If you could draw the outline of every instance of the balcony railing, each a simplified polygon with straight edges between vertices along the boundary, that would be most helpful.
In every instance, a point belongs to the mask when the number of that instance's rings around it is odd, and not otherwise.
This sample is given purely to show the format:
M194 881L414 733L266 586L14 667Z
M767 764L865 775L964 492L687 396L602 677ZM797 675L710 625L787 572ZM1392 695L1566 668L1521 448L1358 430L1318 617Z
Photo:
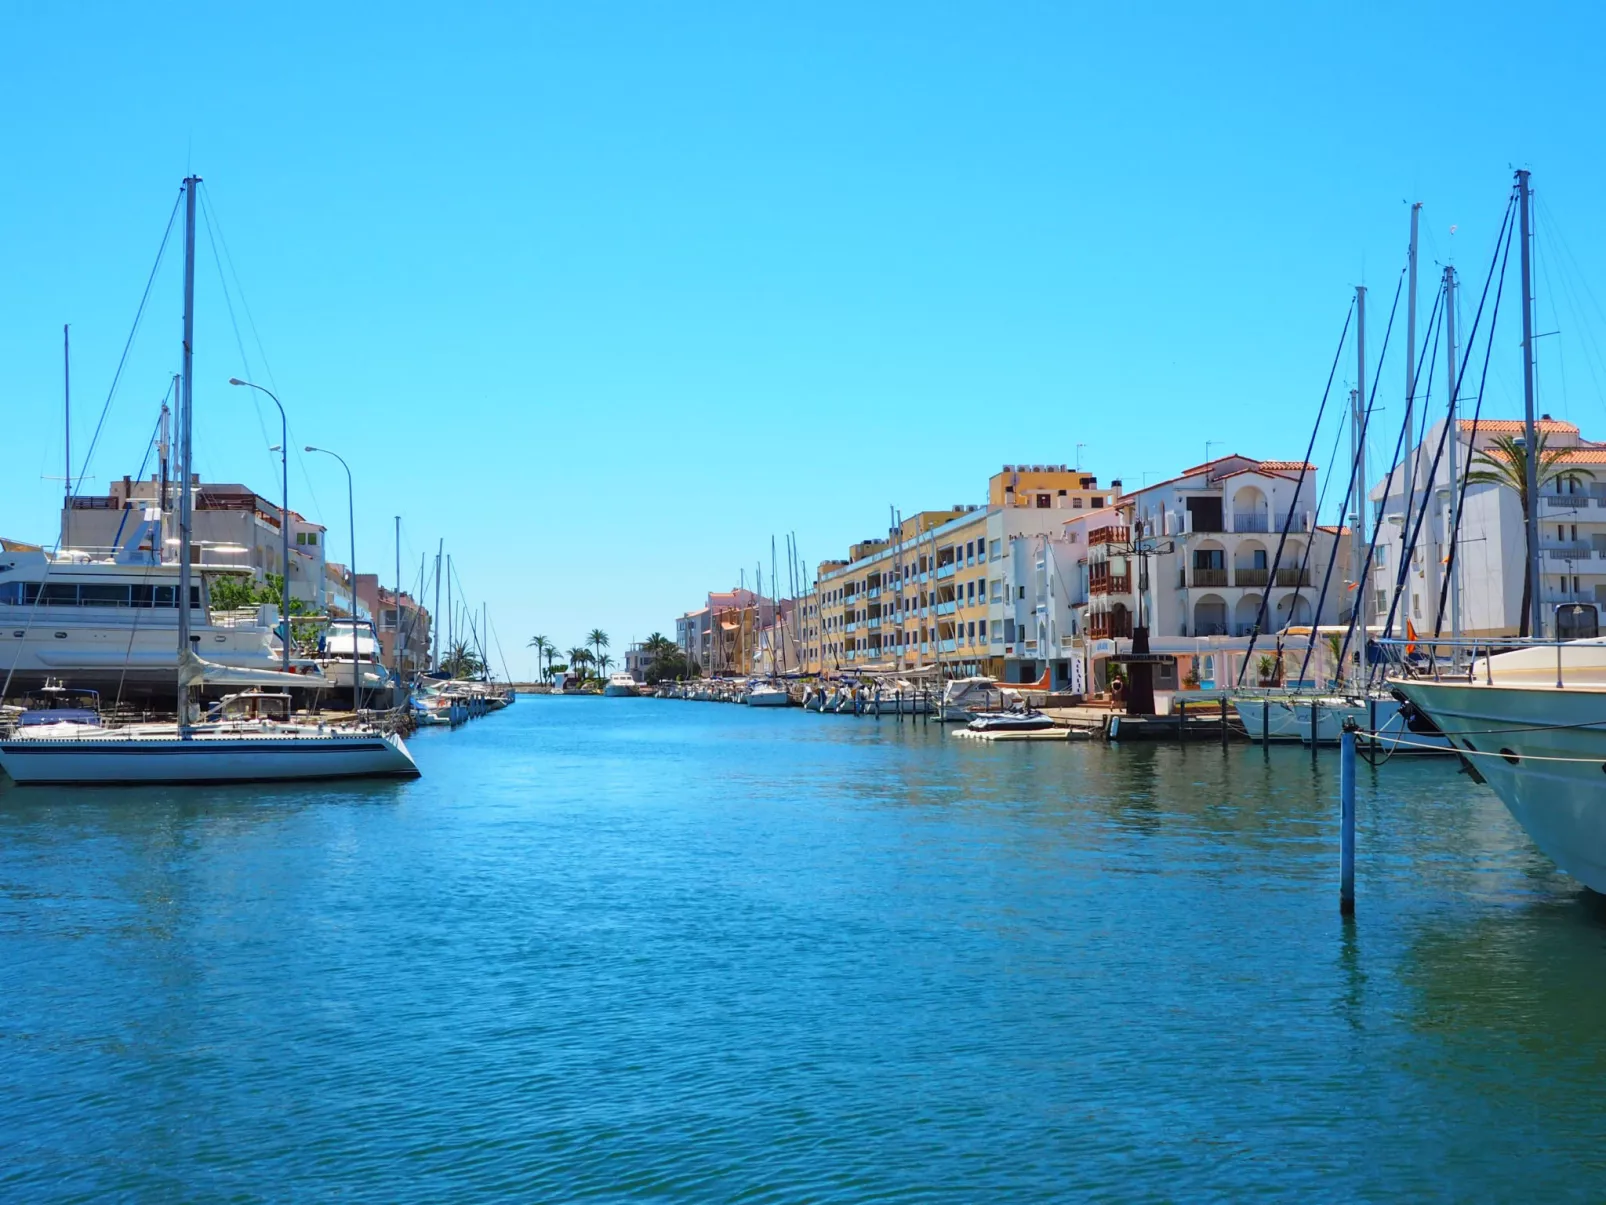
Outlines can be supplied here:
M1308 569L1292 568L1279 568L1276 572L1276 585L1280 587L1307 587L1311 585L1310 575Z
M940 579L953 576L956 571L957 566L953 563L949 563L944 565L940 565L936 571L936 577Z
M1574 510L1587 508L1589 504L1589 499L1587 495L1540 495L1542 509Z
M1195 587L1225 587L1228 583L1228 574L1225 568L1218 569L1208 568L1194 568L1191 573L1191 584Z
M1241 587L1263 587L1267 585L1270 577L1270 570L1266 568L1259 568L1247 567L1245 568L1236 568L1234 572L1234 585Z
M1091 578L1089 585L1089 594L1099 596L1111 594L1126 594L1131 592L1131 580L1130 575L1104 575Z
M1547 559L1571 561L1589 559L1594 553L1593 545L1577 543L1546 547L1544 551Z
M957 646L956 641L952 639L940 641L940 650L943 652L954 652Z
M938 603L934 612L939 616L950 615L955 612L957 605L954 601Z
M1130 615L1126 613L1095 612L1088 617L1088 633L1092 638L1101 639L1131 636L1131 624Z
M1089 546L1113 543L1126 543L1129 538L1129 528L1119 525L1113 525L1097 528L1090 532L1088 539Z
M1233 532L1238 533L1264 533L1269 531L1269 519L1267 515L1233 513Z

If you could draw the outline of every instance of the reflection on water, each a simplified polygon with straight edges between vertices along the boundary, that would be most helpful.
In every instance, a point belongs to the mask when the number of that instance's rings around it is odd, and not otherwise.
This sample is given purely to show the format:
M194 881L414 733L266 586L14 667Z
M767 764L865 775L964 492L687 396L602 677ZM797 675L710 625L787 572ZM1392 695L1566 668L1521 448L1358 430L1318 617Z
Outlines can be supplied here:
M1018 1200L1060 1196L1589 1197L1606 1111L1594 1102L1605 1048L1606 910L1537 855L1494 798L1442 764L1396 762L1362 775L1357 922L1338 920L1334 761L1295 749L964 743L926 725L672 701L536 698L458 731L419 734L420 781L326 786L0 792L0 1150L0 1198L371 1197L400 1200L614 1197Z

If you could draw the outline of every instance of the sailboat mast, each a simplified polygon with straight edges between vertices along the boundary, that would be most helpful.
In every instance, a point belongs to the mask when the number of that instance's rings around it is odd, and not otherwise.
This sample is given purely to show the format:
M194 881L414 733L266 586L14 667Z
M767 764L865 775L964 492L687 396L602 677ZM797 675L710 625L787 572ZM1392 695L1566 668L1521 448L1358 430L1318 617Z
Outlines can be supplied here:
M1404 467L1404 508L1401 531L1400 554L1405 557L1414 504L1417 452L1414 433L1414 392L1418 283L1418 238L1421 203L1412 203L1408 257L1407 333L1405 353L1405 444L1407 455ZM1404 572L1396 577L1401 583L1398 604L1400 636L1404 637L1408 631L1411 590L1410 573Z
M402 588L400 562L400 516L395 516L395 579L394 616L392 625L393 643L393 667L397 676L397 684L401 684L401 619L402 611L400 602Z
M449 659L455 656L455 615L453 603L452 584L452 560L451 555L447 553L446 562L447 620L447 655ZM455 667L452 676L457 677Z
M1516 176L1520 199L1523 377L1525 410L1524 415L1525 461L1526 529L1529 591L1530 631L1535 638L1543 637L1540 564L1540 541L1538 523L1538 442L1535 419L1535 365L1532 328L1533 292L1531 249L1531 201L1530 172L1518 169Z
M1360 636L1357 646L1357 679L1367 637L1369 612L1369 584L1360 578L1366 559L1366 516L1364 412L1366 368L1365 321L1366 286L1356 286L1357 328L1357 384L1352 396L1351 435L1352 478L1351 493L1353 504L1351 515L1351 572L1355 586L1356 597L1352 609L1352 617Z
M1454 543L1458 527L1460 498L1458 465L1459 438L1457 356L1455 317L1456 282L1454 266L1447 265L1444 270L1444 281L1449 401L1448 409L1450 429L1447 442L1447 464L1450 506L1447 523L1447 533L1451 543L1446 556L1450 576L1449 593L1452 642L1461 639L1460 567ZM1451 657L1458 662L1460 654L1457 646Z
M178 611L178 724L181 729L190 723L190 704L186 662L191 653L191 625L192 455L193 360L196 193L199 177L185 178L185 257L183 291L183 327L179 431L180 487L179 512L180 565Z
M432 661L431 666L432 672L440 668L440 645L444 622L440 606L441 586L441 568L443 548L443 537L438 542L437 556L435 560L434 607L432 619Z
M71 431L70 416L70 325L63 324L64 383L64 492L70 506L72 487Z

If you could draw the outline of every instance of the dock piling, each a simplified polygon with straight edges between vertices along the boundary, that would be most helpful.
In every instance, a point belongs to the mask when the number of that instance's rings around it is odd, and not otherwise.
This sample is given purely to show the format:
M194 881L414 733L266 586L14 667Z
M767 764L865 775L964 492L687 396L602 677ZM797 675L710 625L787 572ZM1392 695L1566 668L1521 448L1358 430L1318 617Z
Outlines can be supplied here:
M1355 908L1354 893L1356 740L1353 721L1346 721L1340 742L1340 781L1341 813L1340 852L1340 914L1346 917L1353 916Z
M1178 726L1178 743L1183 745L1186 741L1187 702L1179 699L1176 703Z
M1311 709L1310 734L1310 741L1313 757L1318 751L1318 731L1319 701L1313 698Z
M1220 701L1220 736L1222 747L1227 748L1229 737L1228 703L1226 698L1222 697Z

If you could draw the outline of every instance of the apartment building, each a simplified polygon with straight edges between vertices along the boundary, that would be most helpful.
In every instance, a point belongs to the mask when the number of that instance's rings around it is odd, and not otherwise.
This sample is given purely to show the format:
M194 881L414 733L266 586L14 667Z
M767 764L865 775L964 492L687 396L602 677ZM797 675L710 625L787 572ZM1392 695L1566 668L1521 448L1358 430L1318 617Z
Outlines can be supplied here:
M1033 563L1038 602L1032 616L1017 616L1037 643L1032 659L1019 662L1013 680L1049 673L1053 689L1103 690L1112 656L1129 651L1132 630L1140 621L1149 628L1151 650L1176 658L1156 673L1156 689L1174 688L1193 669L1202 683L1234 680L1253 639L1262 653L1280 646L1276 635L1290 628L1346 621L1349 613L1348 558L1343 529L1318 525L1316 466L1231 455L1190 468L1177 477L1117 497L1108 509L1070 519L1056 539L1045 540Z
M238 483L204 483L197 474L192 479L192 556L195 561L254 569L258 580L283 571L282 524L288 517L291 537L289 580L291 596L317 612L327 605L325 529ZM155 473L147 480L134 480L126 476L112 484L106 495L73 495L65 500L61 518L62 548L97 555L110 554L137 526L142 511L162 501L163 484ZM169 556L177 555L177 482L166 482L167 523L164 544Z
M401 672L405 678L431 666L431 616L427 609L406 591L401 592L398 607L396 589L381 585L376 574L359 573L357 577L359 602L374 619L379 638L382 663L388 668L396 665L399 648Z
M728 591L708 593L705 606L684 614L676 619L676 642L696 672L711 674L745 675L753 673L760 646L760 631L776 622L776 602L743 587Z
M860 669L907 670L940 664L949 675L988 673L1000 676L1017 643L1017 603L1024 598L1020 541L1056 530L1071 513L1105 506L1111 495L1092 474L1062 465L1007 465L989 479L986 505L964 505L916 514L881 536L852 545L846 560L821 562L812 598L806 606L805 669L814 672Z
M1545 416L1535 424L1547 450L1562 452L1554 478L1541 487L1539 501L1541 608L1545 636L1557 635L1556 607L1574 603L1597 622L1606 604L1606 445L1582 439L1578 426ZM1520 493L1504 484L1467 484L1454 563L1462 634L1467 638L1513 635L1520 631L1523 589L1527 568L1527 543ZM1406 462L1414 462L1413 526L1426 498L1427 508L1405 578L1394 631L1404 631L1404 616L1419 633L1449 635L1452 629L1449 549L1453 518L1451 457L1445 437L1446 419L1432 425ZM1368 587L1369 622L1379 626L1387 620L1399 580L1400 559L1408 542L1404 462L1368 491L1378 535ZM1525 427L1521 420L1459 420L1454 458L1457 482L1469 469L1489 469L1478 457L1502 458L1495 441L1503 436L1521 438Z

